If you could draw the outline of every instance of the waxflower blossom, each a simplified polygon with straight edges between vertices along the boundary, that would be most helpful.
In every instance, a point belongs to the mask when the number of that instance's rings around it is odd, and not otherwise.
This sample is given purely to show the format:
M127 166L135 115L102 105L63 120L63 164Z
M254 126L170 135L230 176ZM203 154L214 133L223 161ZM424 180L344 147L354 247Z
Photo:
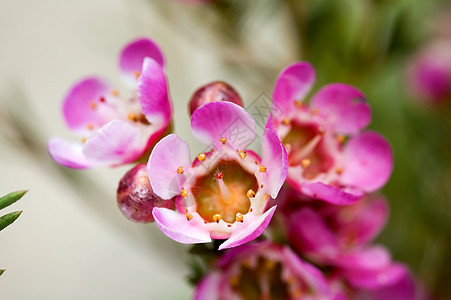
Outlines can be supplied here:
M80 81L73 86L66 96L63 103L63 115L66 123L70 130L79 136L78 143L59 138L54 138L49 141L48 148L50 154L55 161L65 166L73 168L88 168L100 166L115 166L136 161L147 152L163 135L170 125L172 110L170 102L164 68L164 58L158 46L152 41L148 39L140 39L127 44L121 52L119 59L119 65L126 83L132 87L133 91L130 97L122 98L118 91L103 79L96 77L88 77Z
M195 290L194 300L262 299L336 299L324 275L317 268L301 259L289 247L277 245L269 241L251 243L229 250L217 261L215 270L210 273L199 282Z
M363 128L367 126L371 118L370 107L366 102L363 94L352 86L337 83L326 85L313 96L309 105L305 104L303 100L312 87L315 80L315 72L311 65L305 62L298 62L289 66L279 74L273 94L273 108L274 124L280 138L288 151L289 168L287 182L306 196L337 204L350 204L361 198L364 193L371 192L383 186L390 176L392 169L392 156L391 149L388 143L380 134L370 131L360 132Z
M155 207L165 207L169 209L174 209L174 205L173 201L163 200L154 193L151 187L147 174L145 162L137 165L127 172L120 181L117 191L117 201L118 207L126 218L132 221L142 223L150 223L155 222L151 211Z
M190 157L189 146L175 134L168 135L155 145L148 162L148 174L154 192L163 199L175 198L177 211L157 207L153 209L153 215L158 226L167 236L179 242L188 244L209 242L213 239L227 239L218 249L223 249L237 246L252 240L259 236L268 225L275 211L275 206L265 212L269 199L276 197L287 175L287 154L269 120L262 138L262 158L254 152L245 148L255 139L255 119L241 107L231 102L212 102L203 105L194 111L191 120L192 131L195 138L208 147L206 151L198 154L192 164Z

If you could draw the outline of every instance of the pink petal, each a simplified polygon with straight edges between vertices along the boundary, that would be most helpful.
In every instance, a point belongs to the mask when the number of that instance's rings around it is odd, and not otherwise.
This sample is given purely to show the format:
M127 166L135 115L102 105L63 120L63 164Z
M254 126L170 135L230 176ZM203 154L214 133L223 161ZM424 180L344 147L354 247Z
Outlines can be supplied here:
M367 192L373 191L383 186L387 181L392 171L393 161L391 148L388 142L378 133L368 131L351 139L345 147L345 157L346 161L343 168L343 173L340 180L344 184L360 188Z
M401 278L401 279L390 285L385 286L381 288L372 290L360 291L357 294L356 299L361 300L384 300L388 299L405 300L422 300L429 299L427 296L421 293L417 293L415 283L410 274L407 274Z
M268 171L265 174L266 183L270 185L269 193L272 198L276 198L279 191L286 179L288 172L288 156L285 148L279 139L276 131L273 127L272 117L270 116L265 127L262 143L262 162Z
M384 247L378 246L372 246L372 247L361 250L355 252L343 254L335 260L335 264L343 268L351 270L353 272L365 271L378 270L385 268L390 265L391 261L390 253Z
M312 66L306 62L298 62L293 64L292 64L283 70L279 75L276 82L273 94L273 105L284 112L285 114L294 108L294 101L298 100L302 101L306 95L311 89L315 81L315 72Z
M263 214L258 216L251 220L238 224L237 221L234 225L236 227L229 238L225 242L220 245L219 250L235 247L246 243L251 241L255 239L262 234L269 224L277 206L273 206L267 211Z
M324 184L320 182L315 183L301 183L301 189L304 194L310 197L324 201L334 204L341 205L348 205L354 203L360 199L364 194L354 191L350 194L343 189L336 188L329 185Z
M336 236L330 229L323 218L311 208L306 207L290 215L288 232L290 241L294 248L300 252L316 253L316 255L320 255L324 258L334 257L338 254L339 246L339 242Z
M226 145L237 149L243 150L252 142L256 135L255 128L255 121L251 115L241 107L231 102L211 102L203 105L194 111L191 120L191 125L194 136L201 142L207 145L211 145L217 149L222 149L222 144L219 139L223 137L227 139Z
M150 58L154 60L163 68L165 67L165 64L163 55L157 44L153 41L147 38L142 38L133 41L128 44L122 49L119 60L119 65L121 70L127 81L132 83L136 82L136 78L137 74L141 73L144 60L146 57Z
M67 167L79 169L89 168L94 164L88 160L83 153L83 145L80 143L76 143L72 142L59 138L52 138L48 144L48 150L51 157L58 163Z
M220 285L222 277L220 272L214 272L209 274L205 277L197 284L193 298L193 300L220 300Z
M187 172L190 168L191 164L190 159L190 153L188 144L180 139L176 134L170 134L159 141L155 146L149 158L147 169L148 174L151 185L155 193L160 197L164 199L169 199L177 195L181 192L181 186L185 183ZM178 174L177 169L182 166L185 172L184 174Z
M205 228L202 228L202 223L195 221L201 217L194 218L190 221L187 220L185 216L175 211L165 208L155 207L152 212L157 225L164 234L175 241L186 244L203 243L211 242L209 231Z
M88 124L96 128L100 127L107 123L110 119L104 114L100 114L98 109L92 109L93 102L95 105L100 104L100 99L110 93L111 89L110 85L101 79L94 77L90 77L80 81L74 85L66 96L63 103L63 113L67 126L74 131L82 132L86 132Z
M154 60L153 59L145 58L142 73L138 81L138 96L141 106L142 112L151 123L156 123L164 125L168 125L171 120L172 109L168 91L167 82L163 67Z
M388 266L384 268L376 270L356 272L350 272L345 275L348 281L353 287L357 288L368 289L372 290L390 286L396 283L404 277L408 272L407 268L403 264L393 263Z
M136 127L126 121L118 120L113 120L94 133L86 142L84 145L83 152L88 159L111 165L117 165L131 162L137 159L146 149L147 140L143 142L141 140L141 131Z
M311 106L312 109L318 109L320 113L328 118L328 122L339 132L347 134L356 134L370 123L371 117L371 111L369 105L365 102L365 97L360 91L349 85L336 83L325 86L314 95L312 99Z

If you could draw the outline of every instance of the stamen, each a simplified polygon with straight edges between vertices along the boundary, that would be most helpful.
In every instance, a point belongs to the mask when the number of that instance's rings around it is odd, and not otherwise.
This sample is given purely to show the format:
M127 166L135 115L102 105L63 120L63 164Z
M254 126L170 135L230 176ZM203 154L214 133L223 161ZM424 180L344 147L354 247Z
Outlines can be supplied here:
M217 223L219 223L219 222L221 219L221 215L220 214L216 214L214 215L213 216L213 221Z
M240 158L243 159L246 157L246 152L244 151L239 151L239 153L238 153Z
M114 88L111 92L111 95L115 97L117 97L119 94L120 93L116 90Z
M267 259L264 264L265 264L266 269L271 270L275 267L276 263L276 261L269 259Z
M204 153L199 153L198 156L198 160L200 161L204 161L206 158L206 154Z
M294 102L296 106L300 108L301 106L302 108L303 104L301 100L297 100Z
M94 129L94 125L93 127L92 123L89 123L86 125L88 130L93 130Z
M222 144L225 145L225 144L227 140L225 137L222 137L219 139Z
M226 185L223 180L223 173L219 171L218 171L215 176L217 180L220 190L222 198L225 202L229 202L229 201L233 200L232 194L231 193Z
M306 157L310 155L321 140L323 135L319 134L314 137L302 148L298 151L293 152L292 156L293 155L292 159L293 161L297 161L301 160Z
M97 105L93 100L90 104L90 108L93 110L95 110L97 107Z
M84 144L87 140L87 138L85 137L83 138L82 139L82 143Z
M137 116L133 113L129 113L128 118L130 120L134 122L138 121L137 120Z
M249 189L247 193L247 197L250 198L254 198L256 193L251 189Z
M336 137L338 138L336 138L339 143L342 144L345 142L346 138L347 137L341 134Z
M184 173L183 166L181 166L177 168L177 173L179 174L183 174Z
M99 100L100 100L101 103L105 103L106 101L105 97L103 96L101 96Z
M322 136L324 136L326 132L324 128L320 126L318 128L318 134Z
M249 212L252 212L253 210L253 208L250 208Z
M223 173L220 171L218 171L215 175L216 179L218 180L222 180L223 176Z
M236 221L242 223L243 223L244 219L244 217L241 213L237 213L236 216Z
M265 173L267 170L265 166L264 165L260 165L259 170L261 173Z
M308 167L311 163L311 160L308 158L306 158L302 160L301 163L301 164L304 169Z
M282 124L285 125L289 125L291 121L289 118L285 118L282 120Z
M231 224L229 224L226 226L230 228L231 226Z
M263 197L264 202L265 201L269 199L270 195L269 194L265 194Z
M187 191L189 190L183 189L182 190L180 195L185 198L186 197L187 197L189 192Z
M187 211L186 212L186 217L188 221L192 220L193 219L193 215Z
M337 175L338 174L341 174L343 171L344 170L340 167L339 166L336 170Z
M134 72L133 70L133 74L137 80L141 74L140 72L135 70Z
M317 108L313 108L311 112L314 116L315 115L319 114L319 110Z

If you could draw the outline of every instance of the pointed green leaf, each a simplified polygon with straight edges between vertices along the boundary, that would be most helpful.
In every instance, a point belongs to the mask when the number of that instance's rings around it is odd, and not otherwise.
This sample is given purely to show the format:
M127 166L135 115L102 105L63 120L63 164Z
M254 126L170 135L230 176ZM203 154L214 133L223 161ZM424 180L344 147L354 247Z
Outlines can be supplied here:
M20 190L22 191L18 191L12 192L0 198L0 209L2 209L10 205L18 200L23 197L28 190Z
M0 231L2 230L11 224L19 217L22 212L23 211L16 211L7 214L1 217L0 218Z
M0 269L0 276L3 274L6 269Z

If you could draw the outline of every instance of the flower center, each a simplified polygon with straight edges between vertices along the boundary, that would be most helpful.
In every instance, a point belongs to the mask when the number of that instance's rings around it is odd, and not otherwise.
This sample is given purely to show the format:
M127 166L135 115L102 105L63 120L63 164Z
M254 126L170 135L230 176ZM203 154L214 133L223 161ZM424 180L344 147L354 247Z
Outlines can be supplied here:
M249 211L251 203L247 194L250 189L258 191L258 183L256 177L242 168L236 161L226 160L222 160L213 168L211 173L198 178L194 185L197 189L193 191L194 196L197 206L197 211L202 218L208 222L217 222L221 219L229 223L233 223L239 219L240 214L245 214Z
M289 165L292 166L296 166L301 165L303 168L303 177L309 179L315 178L318 174L327 172L333 165L333 159L328 155L326 147L324 144L324 132L321 128L314 124L300 124L296 122L292 122L292 128L283 140L283 144L287 146Z

